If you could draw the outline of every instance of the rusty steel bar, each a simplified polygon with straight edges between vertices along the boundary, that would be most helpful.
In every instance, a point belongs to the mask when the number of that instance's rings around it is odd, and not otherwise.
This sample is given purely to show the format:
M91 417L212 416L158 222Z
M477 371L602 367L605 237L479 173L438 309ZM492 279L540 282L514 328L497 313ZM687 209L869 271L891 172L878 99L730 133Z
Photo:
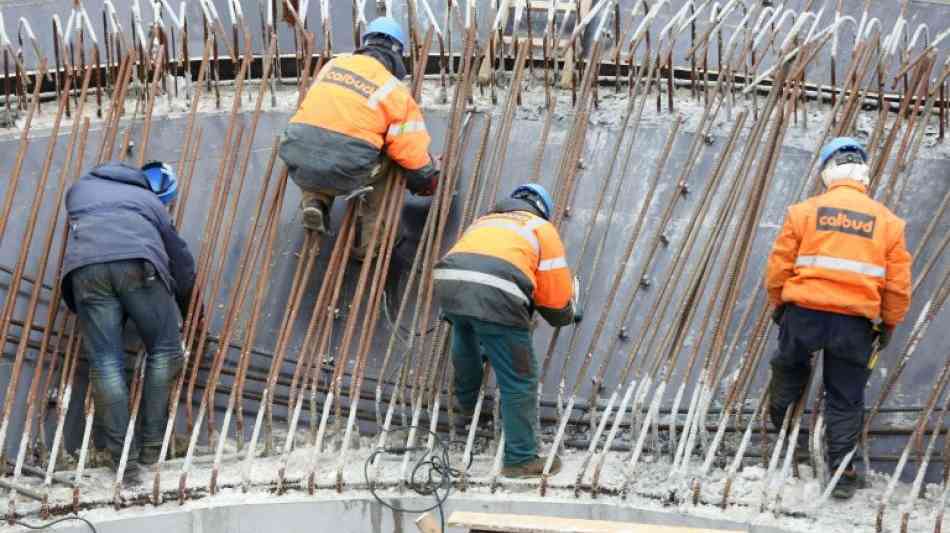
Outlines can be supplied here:
M547 457L540 486L541 495L545 494L551 467L559 449L569 417L591 362L596 345L605 328L613 300L602 312L580 368L577 373L571 395L562 413L550 452ZM684 119L679 116L675 118L665 145L657 161L656 170L650 181L649 193L641 207L638 225L643 221L646 209L649 205L654 188L665 169L677 134ZM635 245L639 237L639 231L635 231L630 238L611 284L610 294L615 294L624 276L628 263L632 257ZM564 375L562 371L560 388L564 388Z
M338 311L337 306L349 259L357 230L358 204L354 201L349 204L345 213L341 230L335 242L328 271L332 275L324 281L321 291L323 298L318 295L318 305L314 306L315 311L312 321L321 318L319 339L299 359L295 374L299 376L301 361L305 364L303 371L304 378L311 377L316 380L318 375L309 376L306 368L311 365L319 369L323 362L316 359L329 351L329 345L332 333L333 323ZM316 467L316 458L322 451L322 445L331 409L333 405L332 389L333 376L331 376L326 387L327 396L324 401L322 415L313 437L314 445L314 458L308 470L308 486L311 491L315 485ZM286 461L294 443L293 435L288 433L278 470L278 493L284 490L283 482L286 471ZM288 407L298 418L302 403L302 396L307 383L301 385L300 396L295 404L294 388L297 383L292 379L291 388L288 394ZM326 312L320 315L315 312L326 307ZM331 374L336 375L335 367Z
M138 166L142 167L146 161L147 150L151 132L152 117L154 109L154 105L159 89L158 84L159 78L163 75L164 63L162 60L165 49L164 43L159 47L153 59L151 60L153 64L152 79L147 91L147 100L141 142L138 148Z
M474 35L475 29L473 24L466 37L462 81L456 85L443 158L443 171L435 194L438 198L438 209L429 215L438 217L428 249L424 252L423 271L423 283L417 296L417 307L413 317L413 323L421 310L422 319L419 323L420 331L420 343L423 347L428 333L425 329L429 322L433 292L432 271L436 258L440 251L443 235L451 205L452 192L455 188L455 183L460 167L461 154L456 153L462 143L459 139L462 127L462 113L466 106L475 77L472 53L474 48ZM447 333L447 328L443 325L436 328L435 339L432 344L433 349L424 354L420 367L421 371L416 372L409 395L412 403L412 426L406 438L406 447L414 447L415 440L425 394L422 388L431 372L432 362L425 359L438 359L437 346ZM510 110L513 111L513 104L519 83L512 84L509 100ZM400 478L407 481L408 456L404 456ZM526 53L523 49L519 54L519 70L523 74Z
M256 234L257 225L268 191L274 163L277 156L277 144L272 148L271 159L268 165L269 169L260 192L253 220L255 230L247 241L238 264L238 279L243 281L239 282L232 293L221 337L224 350L219 350L216 359L218 368L227 353L234 321L243 304L250 273L246 273L248 261L253 262L252 257L259 252L251 250ZM264 60L264 77L261 81L252 117L245 150L239 172L239 186L235 195L231 213L223 238L224 248L229 245L231 232L238 209L240 197L243 190L253 148L254 141L262 112L263 101L268 87L267 81L271 71L270 62L276 48L276 36L269 45L269 51ZM206 388L209 399L213 401L218 378L217 372L213 370ZM214 409L208 412L209 437L214 441ZM213 302L218 292L217 276L212 287L211 298ZM223 255L219 276L227 257ZM203 345L207 337L202 337L199 342ZM249 47L245 55L251 56ZM237 92L236 99L240 99L240 92Z
M212 257L220 239L218 232L226 210L226 200L232 180L227 178L234 166L236 158L227 156L229 151L239 149L243 132L243 125L235 143L234 129L238 124L239 113L243 91L245 75L249 68L252 57L249 51L243 57L235 85L235 91L224 140L225 155L220 162L216 184L224 182L220 204L213 203L211 229L206 224L206 236L213 236L207 255L203 246L201 254L204 258L204 269L199 258L198 276L192 296L188 314L190 318L196 314L205 278L212 263ZM186 346L191 347L196 335L198 340L197 354L195 356L195 369L200 362L204 351L204 343L213 314L213 306L203 324L197 324L195 320L190 320L190 333L186 335ZM197 373L193 370L187 394L186 411L189 429L192 425L192 399ZM219 288L221 270L218 270L213 281L210 297L213 304ZM239 179L238 191L234 200L231 215L232 223L237 209L237 202L244 184L244 176ZM225 230L224 247L229 243L233 223L227 226ZM226 259L226 255L222 254L222 264ZM252 146L252 139L247 145Z
M947 269L933 296L926 302L913 326L907 343L896 361L894 369L889 373L878 397L868 411L861 434L861 444L865 466L869 466L868 438L871 424L892 391L929 327L942 308L950 292L950 269Z
M198 78L194 85L195 89L191 99L191 104L190 108L182 146L182 153L187 154L193 140L198 104L203 93L204 81L208 73L210 41L206 41L198 73ZM178 176L184 175L186 162L186 158L182 157L179 161L177 171ZM176 206L176 216L181 212L180 208Z
M39 71L36 77L30 104L20 135L18 147L15 158L13 167L8 178L3 201L2 214L0 214L0 245L2 243L13 206L13 202L18 186L23 164L30 141L29 136L33 119L38 110L40 98L41 80L44 76L46 71L46 61L44 57L40 63ZM9 110L9 102L6 108Z
M266 249L262 261L262 267L255 292L250 321L246 329L246 334L240 356L244 362L243 367L239 367L236 388L238 389L235 409L237 421L236 426L238 448L239 452L243 450L244 440L243 417L244 382L246 378L250 359L250 352L257 334L257 326L266 293L273 254L273 248L277 232L279 216L283 204L287 179L287 173L283 171L275 198L275 214L268 233ZM259 433L260 424L256 422L247 452L242 474L242 491L247 492L251 482L251 468L256 452L257 437ZM258 419L264 411L264 399L269 391L265 389L262 393L262 400L259 404Z
M48 462L46 479L51 479L57 463L58 454L62 452L62 438L68 406L71 396L75 370L78 365L78 361L81 339L78 333L78 321L73 324L73 331L67 348L59 383L59 394L57 398L57 421ZM44 481L47 496L50 484ZM14 512L11 504L10 513ZM44 499L44 504L49 500ZM64 98L67 92L64 91Z
M206 349L205 342L213 315L214 306L221 281L224 263L227 259L226 248L230 242L230 234L245 181L243 177L238 178L231 173L237 160L236 153L242 144L244 128L242 124L238 124L234 144L225 144L225 156L221 162L220 180L215 183L224 182L220 192L220 203L216 205L210 221L206 225L206 232L209 228L212 236L207 255L203 246L202 253L204 262L199 258L197 279L192 294L193 302L187 314L192 317L190 334L186 335L186 346L197 350L195 357L186 398L186 412L189 432L194 425L191 415L192 399L197 382L197 366L201 361ZM228 212L226 204L236 177L237 179L237 192L232 200L229 221L223 233L228 237L222 240L220 232L225 216ZM206 316L200 299L203 295L208 276L211 276L210 310ZM215 260L214 254L219 244L223 242L218 268L214 268Z
M49 139L46 155L31 206L30 213L24 228L24 233L20 240L21 246L13 276L8 287L0 322L0 338L5 339L9 331L10 321L15 310L19 290L29 253L40 209L44 199L60 127L68 98L69 79L65 85L64 96L60 99L59 108L55 117ZM0 423L0 448L4 447L16 392L23 363L23 356L15 358L11 373L10 382L4 394L4 404L3 417ZM88 70L83 85L88 86ZM70 143L67 151L72 152L73 147ZM35 287L41 287L40 283Z
M287 175L282 173L273 202L266 218L261 226L261 214L267 197L279 146L278 138L275 138L257 205L252 221L251 233L247 240L238 265L238 283L232 293L226 313L225 323L218 351L226 355L229 350L234 321L238 318L250 291L252 270L264 248L265 241L270 240L262 237L271 233L270 227L274 225L280 214ZM217 479L225 441L229 430L231 417L240 387L236 379L231 392L223 421L220 430L215 430L218 437L215 449L215 460L209 484L209 493L213 494L217 493ZM221 368L206 386L210 390L209 394L214 397ZM242 349L238 363L239 367L244 365L247 358L246 350ZM213 427L213 420L209 413L208 421L209 427ZM269 269L268 261L263 268L265 274ZM269 250L264 257L265 261L270 257ZM242 165L246 172L247 160ZM266 88L267 84L262 82L261 87ZM263 90L259 102L263 101ZM246 155L249 157L251 144ZM274 54L268 54L267 60Z
M399 175L390 177L390 181L397 180L393 187L390 211L384 219L378 218L373 238L371 239L370 250L374 250L375 234L385 227L382 246L376 258L376 264L367 304L368 313L363 325L363 332L357 348L356 365L350 387L349 414L340 450L336 478L338 493L343 489L343 468L346 463L348 446L355 422L368 355L371 344L371 334L375 331L381 303L385 279L389 267L405 196L405 178ZM335 360L335 365L339 367L349 359ZM338 398L342 379L337 379L336 384ZM341 349L347 348L347 344L343 343ZM360 299L354 298L358 304ZM338 399L338 405L343 401ZM365 262L370 262L368 257Z
M90 123L88 117L78 120L82 115L86 92L92 67L88 67L85 77L81 99L77 113L77 119L73 121L73 125L65 159L59 174L53 211L46 224L46 233L35 279L44 279L49 265L49 256L60 218L60 206L69 185L68 176L72 159L82 162ZM43 341L34 363L34 371L27 398L25 418L11 481L16 482L21 474L31 434L33 418L32 414L44 364L45 348L48 343L48 337L45 333ZM29 333L34 321L43 284L35 283L26 310L15 360L21 360L26 356ZM64 236L59 255L56 272L57 278L62 266L62 261L65 251L68 225L64 225ZM51 295L52 306L58 309L60 287L58 282ZM55 318L51 310L47 322L50 326ZM74 151L77 135L80 139L79 149ZM10 382L15 388L18 382Z
M183 499L185 493L184 489L191 463L189 459L193 456L199 432L204 422L204 415L208 416L209 441L214 439L213 426L211 419L214 404L213 389L218 377L218 369L228 350L227 342L222 348L220 345L212 360L212 366L208 382L211 386L206 385L193 426L189 428L191 435L186 459L180 474L180 493ZM226 249L230 242L231 232L238 209L238 205L245 183L245 175L237 176L238 184L224 233L221 257L213 278L210 296L213 310L227 258ZM214 317L211 310L206 316L206 321L198 327L199 342L198 353L195 358L192 380L189 384L188 407L191 403L191 394L197 378L197 369L207 336L210 320ZM222 160L222 171L231 175L237 158L232 156ZM238 124L238 131L235 137L233 149L238 149L242 145L244 126ZM220 225L224 216L223 208L217 221ZM252 145L250 138L247 146ZM213 259L209 259L209 263L213 263ZM207 408L211 403L211 409Z

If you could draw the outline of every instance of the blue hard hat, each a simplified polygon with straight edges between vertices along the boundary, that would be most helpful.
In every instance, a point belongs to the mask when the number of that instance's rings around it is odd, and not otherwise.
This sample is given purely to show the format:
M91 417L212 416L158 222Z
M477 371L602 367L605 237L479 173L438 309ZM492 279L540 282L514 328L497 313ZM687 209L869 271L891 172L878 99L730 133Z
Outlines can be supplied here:
M364 34L364 43L368 36L375 34L381 34L390 37L399 43L404 51L408 46L408 38L406 34L399 23L392 17L385 16L376 18L368 25Z
M544 218L549 220L554 206L553 200L545 188L539 184L531 183L521 185L514 189L510 196L512 198L525 200L531 203L541 212Z
M169 204L177 197L178 191L178 181L173 170L167 165L159 161L152 161L143 166L142 170L146 177L150 188L158 197L163 204Z
M824 168L827 163L836 153L844 151L851 152L857 152L865 163L868 159L868 155L863 145L856 139L849 137L838 137L833 139L823 147L820 153L820 163L819 168Z

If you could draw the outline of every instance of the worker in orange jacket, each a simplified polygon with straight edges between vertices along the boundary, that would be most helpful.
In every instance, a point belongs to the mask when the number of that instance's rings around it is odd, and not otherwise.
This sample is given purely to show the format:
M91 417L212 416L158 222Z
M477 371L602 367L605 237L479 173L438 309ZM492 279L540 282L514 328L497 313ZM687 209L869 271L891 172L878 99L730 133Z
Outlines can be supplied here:
M576 284L567 265L564 247L557 230L549 220L554 205L547 191L538 184L526 184L515 189L509 198L501 201L491 213L476 220L434 269L435 291L444 316L453 326L452 347L455 393L463 413L472 414L483 377L483 361L486 357L495 373L501 393L501 410L505 439L503 475L507 477L533 477L542 474L544 461L538 456L534 425L537 418L536 396L538 387L538 368L533 352L530 324L535 309L554 327L581 321L582 315L575 303ZM560 470L560 461L555 457L551 473Z
M430 139L420 108L401 81L408 74L401 57L408 44L404 31L392 17L380 17L370 23L363 38L363 46L353 53L336 57L323 66L284 133L280 148L280 156L288 168L290 176L302 191L302 225L318 234L326 233L326 222L334 197L372 187L359 211L360 220L355 257L363 257L374 224L381 211L385 179L393 165L403 168L409 190L424 197L432 194L439 172L428 152Z
M771 361L770 417L777 428L782 426L788 408L799 400L809 376L811 354L823 349L828 454L833 468L837 468L856 444L863 425L864 389L872 371L874 353L887 346L897 325L903 321L911 300L911 257L905 246L905 222L868 195L867 152L856 140L843 137L832 140L820 153L821 177L827 192L790 207L769 258L765 282L775 321L780 327L778 354ZM848 500L865 482L849 464L832 495Z

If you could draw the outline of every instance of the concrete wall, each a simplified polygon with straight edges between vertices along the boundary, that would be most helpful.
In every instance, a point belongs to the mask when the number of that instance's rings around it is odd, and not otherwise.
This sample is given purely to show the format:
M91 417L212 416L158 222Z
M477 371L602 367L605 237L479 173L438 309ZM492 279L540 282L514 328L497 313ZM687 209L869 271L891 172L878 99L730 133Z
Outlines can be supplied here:
M417 531L414 521L418 515L414 513L398 513L386 508L368 496L318 499L284 496L278 501L264 497L261 501L209 504L191 503L188 509L149 513L143 516L131 511L100 520L91 517L99 533L115 533L133 531L148 533L310 533L317 531L331 531L341 533L408 533ZM782 533L782 529L727 520L705 518L638 508L612 503L579 503L569 500L531 500L460 496L449 499L444 506L447 519L455 511L525 514L699 528L706 530L727 530L731 533ZM409 509L421 509L432 505L432 499L387 497L390 504ZM85 533L89 528L83 524L77 523L73 526L57 528L65 533ZM447 533L461 533L467 530L460 528L446 528Z
M616 296L607 292L656 161L670 127L668 114L645 118L633 147L634 158L620 189L620 206L613 224L607 227L606 208L595 221L592 211L599 191L605 186L607 167L618 133L617 108L624 100L604 94L589 133L571 215L562 228L571 265L590 277L592 253L583 258L576 256L589 224L595 223L594 242L606 233L607 246L576 345L565 375L571 388L601 309L609 301L617 302L608 317L605 335L593 351L594 368L606 357L612 358L605 392L616 386L617 373L633 344L632 339L621 343L618 353L606 354L610 341L624 325L633 336L640 330L676 248L684 237L686 223L722 149L731 123L724 113L693 172L687 178L692 192L678 206L666 233L672 245L661 248L648 276L655 280L651 288L641 291L629 322L621 324L618 310L638 280L632 279L645 255L645 245L637 245L624 281ZM761 278L762 266L786 206L798 190L812 153L799 140L814 135L805 130L795 137L800 139L784 147L761 226L757 230L752 258L729 335L738 325L739 312L749 305ZM296 259L303 237L296 211L299 191L291 183L278 231L278 248L251 370L266 372L288 296ZM922 152L908 177L898 213L908 219L907 239L912 250L950 184L950 162L937 147ZM913 421L943 360L950 338L946 308L920 345L888 407L907 410L890 420L905 428ZM233 272L250 227L250 218L273 139L287 120L287 112L267 112L263 117L254 146L247 182L229 251L219 304L223 306L236 279ZM205 136L185 221L184 235L197 253L208 210L211 189L221 161L226 115L212 113L199 117ZM527 103L516 118L499 189L503 193L528 178L542 125L538 116ZM46 138L39 134L30 146L13 216L0 252L0 265L14 266L27 212L46 148ZM386 287L390 317L394 317L429 200L409 197L402 229L406 238L397 250ZM688 127L675 140L671 161L663 174L640 241L646 243L683 167L692 134ZM174 163L180 156L184 116L168 116L155 121L149 155ZM292 372L331 248L324 246L306 293L290 345L285 372ZM473 116L459 191L446 235L452 235L467 191L484 116ZM564 116L555 122L539 180L552 187L570 119ZM910 330L909 324L902 327L872 378L867 398L874 399ZM69 416L67 448L78 446L86 369L81 366ZM393 327L382 317L373 340L366 390L370 391ZM915 320L950 261L945 252L916 296L908 320ZM546 401L557 397L556 376L568 351L566 338L561 339L545 389ZM437 151L443 142L447 116L436 108L427 114ZM534 335L537 357L543 356L553 329L542 324ZM14 347L8 343L0 368L0 386L6 387ZM875 452L897 453L904 439L876 439ZM40 221L48 220L55 192L55 174L48 186ZM349 310L342 307L334 335L332 354L337 357L342 327ZM30 351L17 400L23 402L32 371ZM27 272L34 273L41 237L35 237ZM949 225L940 220L930 249L924 251L928 257ZM225 406L230 378L223 376L217 407ZM344 303L353 295L355 274L351 273L341 295ZM751 397L758 397L765 375L765 363L761 364ZM344 205L336 203L331 230L337 229ZM684 100L679 111L695 119L695 109ZM217 309L212 331L220 331L223 307ZM673 378L673 384L683 379L685 354ZM15 140L0 141L5 154L15 150ZM99 126L90 134L89 147L98 147ZM248 399L245 413L253 418L258 403ZM699 315L716 312L706 297ZM23 414L15 416L10 435L16 435ZM699 337L691 331L685 349L690 350ZM15 317L22 317L26 297L21 297ZM229 367L236 363L238 350L229 351ZM63 139L56 150L56 161L62 161ZM740 335L740 355L749 339ZM45 306L36 322L45 325ZM8 439L7 451L14 449L16 439ZM259 392L260 384L249 384L250 392ZM54 273L48 271L45 282L53 283ZM672 393L668 390L664 405L670 406ZM240 332L247 317L246 311L237 327ZM663 335L670 323L667 319L658 334ZM589 390L589 381L583 382L582 394ZM41 232L49 224L41 222L36 231ZM16 413L23 413L21 402L16 404ZM2 165L8 172L12 157ZM10 277L0 273L0 284ZM674 294L678 303L682 287ZM366 401L361 408L372 409Z

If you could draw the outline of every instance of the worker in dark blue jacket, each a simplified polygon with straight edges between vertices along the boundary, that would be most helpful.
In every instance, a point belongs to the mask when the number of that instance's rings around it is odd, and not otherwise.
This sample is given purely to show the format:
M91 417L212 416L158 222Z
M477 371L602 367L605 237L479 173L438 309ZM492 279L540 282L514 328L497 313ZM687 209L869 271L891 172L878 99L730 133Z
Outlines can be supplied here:
M195 262L184 241L178 234L167 209L177 196L177 180L168 165L154 162L140 168L115 162L97 166L71 187L66 195L66 207L70 226L62 273L63 298L77 315L85 352L89 362L96 412L96 425L112 458L113 468L118 465L129 420L129 392L126 384L123 327L127 317L134 323L147 351L144 385L140 410L141 431L133 445L130 458L146 465L157 462L165 430L170 389L182 365L183 357L180 323L187 309L195 281Z

